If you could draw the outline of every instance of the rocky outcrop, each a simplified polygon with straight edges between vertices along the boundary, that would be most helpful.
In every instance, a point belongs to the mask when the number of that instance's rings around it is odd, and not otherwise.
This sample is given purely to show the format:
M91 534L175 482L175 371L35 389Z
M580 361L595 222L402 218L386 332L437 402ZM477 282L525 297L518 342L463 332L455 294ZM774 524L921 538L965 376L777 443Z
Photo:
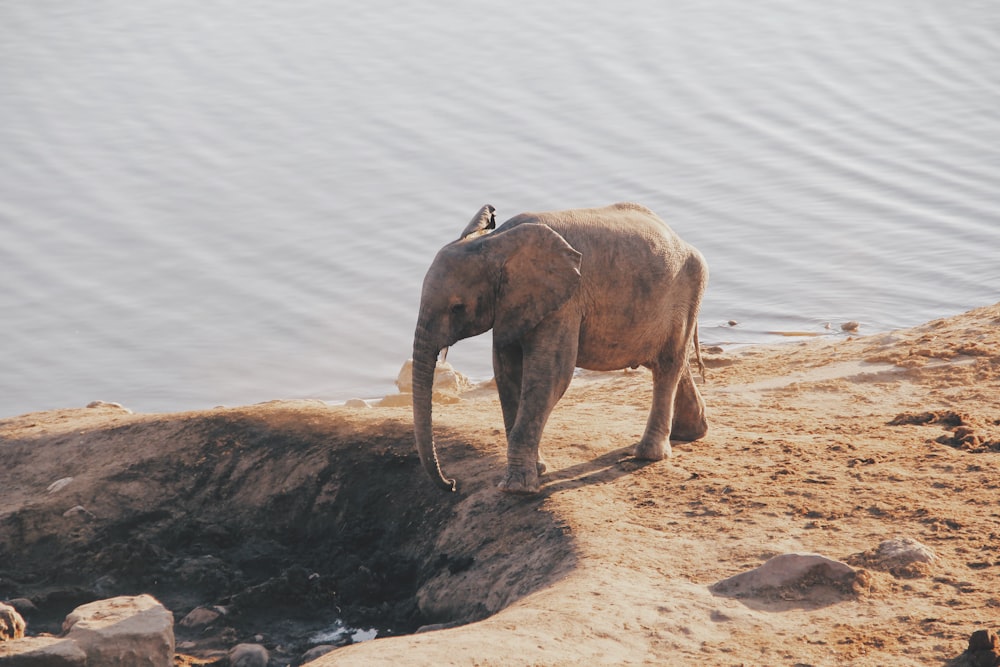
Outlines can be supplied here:
M0 644L0 664L4 667L87 667L87 654L72 640L60 637L44 636L28 637L15 641Z
M0 603L0 641L15 640L23 637L25 630L25 621L14 607L6 604Z
M440 361L436 363L433 385L433 400L437 403L455 403L461 400L461 394L473 388L473 383L465 376L457 371L449 363ZM412 358L404 363L395 382L400 394L386 396L378 405L382 407L403 407L412 405L412 367L413 363Z
M76 608L64 621L62 637L45 636L22 638L0 644L0 664L4 667L50 667L94 665L121 667L171 667L174 663L173 615L155 599L148 595L112 598L91 603ZM21 637L24 629L22 621Z
M780 597L788 600L787 591L802 592L817 586L829 587L848 594L853 592L859 575L858 571L846 564L815 553L788 553L773 557L757 568L738 574L718 582L711 587L712 592L733 597Z

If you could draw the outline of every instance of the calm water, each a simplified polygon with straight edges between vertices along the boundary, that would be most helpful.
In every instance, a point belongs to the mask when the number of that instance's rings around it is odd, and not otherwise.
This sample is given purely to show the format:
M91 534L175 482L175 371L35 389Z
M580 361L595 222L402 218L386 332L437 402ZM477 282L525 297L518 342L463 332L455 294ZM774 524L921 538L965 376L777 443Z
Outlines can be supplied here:
M701 318L702 339L712 343L777 340L769 331L823 331L825 322L861 321L863 333L906 326L1000 300L1000 5L992 0L845 2L836 3L625 0L592 8L564 0L398 2L124 1L77 3L39 0L0 3L0 416L114 399L138 411L168 411L299 397L341 400L386 394L409 351L422 277L437 248L454 238L481 204L494 203L501 219L522 212L635 200L651 207L705 254L713 271ZM456 346L449 361L476 378L490 376L489 335Z

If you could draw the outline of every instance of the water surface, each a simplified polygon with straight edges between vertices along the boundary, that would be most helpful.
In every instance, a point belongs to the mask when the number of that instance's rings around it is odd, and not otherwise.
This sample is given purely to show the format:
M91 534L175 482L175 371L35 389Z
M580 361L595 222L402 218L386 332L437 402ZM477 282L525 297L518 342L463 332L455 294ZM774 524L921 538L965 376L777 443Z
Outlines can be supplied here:
M569 2L436 2L432 7L391 3L124 1L72 4L43 0L0 7L0 416L114 399L137 411L172 411L304 396L333 401L386 394L409 351L422 277L437 248L455 238L482 203L493 203L501 220L522 212L636 201L651 207L705 254L713 273L701 315L701 338L710 343L777 341L774 331L838 332L840 322L858 320L863 333L907 326L997 301L1000 282L1000 5L986 1L838 3L631 0L595 8ZM475 378L490 374L489 335L456 345L448 360Z

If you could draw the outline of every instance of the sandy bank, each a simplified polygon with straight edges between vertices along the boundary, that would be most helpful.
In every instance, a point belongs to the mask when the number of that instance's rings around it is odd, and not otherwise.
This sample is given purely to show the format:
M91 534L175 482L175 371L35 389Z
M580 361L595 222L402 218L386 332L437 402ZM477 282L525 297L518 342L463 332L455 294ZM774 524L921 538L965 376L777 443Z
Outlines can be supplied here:
M381 613L409 632L422 623L476 621L424 634L384 638L335 650L313 664L454 664L458 665L697 664L927 665L957 659L974 629L1000 626L1000 407L1000 304L903 331L866 337L842 336L709 356L709 379L703 386L712 432L700 442L675 444L671 460L647 465L628 455L644 426L651 381L645 373L615 373L576 380L552 416L542 444L551 469L537 498L510 498L496 492L505 446L498 402L487 394L435 409L442 466L461 483L457 495L434 490L418 467L406 408L350 409L298 402L172 415L133 415L107 408L37 413L0 421L0 447L6 464L0 472L0 599L27 595L44 607L52 595L152 592L180 616L199 604L232 606L233 638L260 633L284 650L274 656L292 661L335 606L350 623L370 623ZM866 568L864 586L841 590L812 585L756 598L713 594L710 585L787 552L814 552ZM894 537L911 537L933 550L937 558L917 569L882 570L859 555ZM283 631L274 609L302 626ZM69 476L74 480L51 494L49 484Z

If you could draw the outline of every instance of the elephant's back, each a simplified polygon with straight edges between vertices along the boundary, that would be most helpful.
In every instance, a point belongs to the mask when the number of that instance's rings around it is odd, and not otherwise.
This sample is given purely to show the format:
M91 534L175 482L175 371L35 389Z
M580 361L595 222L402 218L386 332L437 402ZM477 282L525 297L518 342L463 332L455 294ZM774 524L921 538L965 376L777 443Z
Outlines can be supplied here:
M636 203L622 202L599 208L585 208L543 212L526 212L513 217L498 228L498 232L523 224L545 224L559 233L574 247L596 241L606 245L617 239L622 241L635 236L648 245L669 245L681 240L661 218L648 208Z
M656 273L673 273L689 262L704 263L698 251L684 241L659 217L647 207L633 203L617 203L606 207L576 209L538 213L523 213L507 221L497 232L523 224L545 224L561 235L572 247L583 254L581 271L586 281L588 273L605 274L610 271L621 271L623 264L632 265L644 271Z

